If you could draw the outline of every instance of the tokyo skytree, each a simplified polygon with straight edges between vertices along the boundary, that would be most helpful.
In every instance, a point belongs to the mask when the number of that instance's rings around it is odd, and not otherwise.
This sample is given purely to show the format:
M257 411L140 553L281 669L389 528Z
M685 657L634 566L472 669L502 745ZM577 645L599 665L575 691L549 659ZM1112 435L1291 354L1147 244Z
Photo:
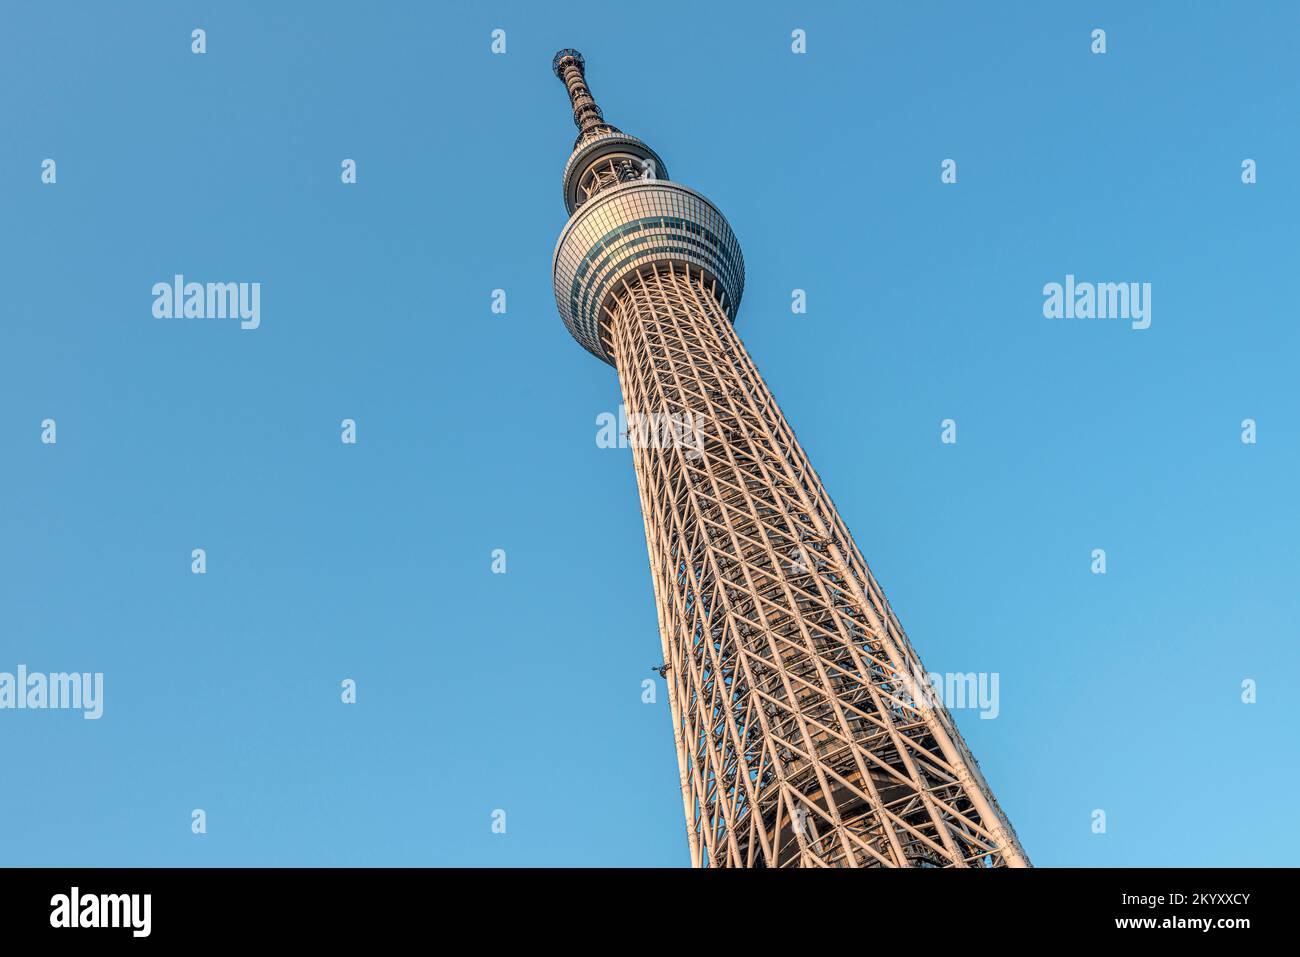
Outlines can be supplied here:
M725 216L700 193L670 180L664 161L648 144L606 122L586 83L584 58L574 49L557 52L552 69L566 86L579 134L563 173L564 202L570 217L554 250L553 275L556 304L568 330L586 350L616 368L625 407L653 580L691 862L702 867L965 867L1030 866L1027 857L949 713L930 687L920 660L733 326L744 289L744 264L738 242Z

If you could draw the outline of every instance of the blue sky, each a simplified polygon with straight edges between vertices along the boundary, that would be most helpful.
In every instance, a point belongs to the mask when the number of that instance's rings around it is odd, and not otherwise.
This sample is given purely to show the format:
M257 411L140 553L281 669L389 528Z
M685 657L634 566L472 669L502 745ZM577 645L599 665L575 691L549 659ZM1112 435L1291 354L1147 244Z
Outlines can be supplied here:
M930 670L999 672L1001 715L955 714L1033 861L1041 865L1289 864L1300 850L1295 823L1300 417L1296 386L1299 138L1294 4L1079 4L322 4L8 3L0 14L0 670L104 672L105 714L0 710L0 865L687 865L667 702L642 704L641 683L661 656L630 452L596 447L596 416L619 405L616 376L567 337L552 301L549 257L565 220L559 177L576 132L550 56L577 46L607 119L655 146L676 179L704 193L729 216L747 258L738 328ZM179 272L196 281L260 281L262 326L153 318L151 286ZM1152 283L1152 325L1044 319L1042 287L1065 278ZM357 420L357 445L340 443L341 419ZM207 574L190 574L191 549L207 550ZM939 442L942 419L957 420L958 444ZM1093 548L1107 550L1107 575L1089 572ZM793 288L807 290L808 314L790 313ZM357 681L357 704L340 703L341 679ZM207 30L207 54L189 52L193 28ZM790 53L792 29L807 30L808 53ZM342 159L357 160L358 183L340 183ZM57 160L57 184L40 183L42 159ZM1242 419L1258 421L1258 443L1240 442ZM508 573L490 573L492 549L506 549ZM945 158L958 161L957 184L939 183ZM57 420L57 445L40 443L44 418ZM507 53L489 52L492 29L506 29ZM1244 158L1258 162L1258 184L1240 182ZM494 288L507 290L507 314L489 311ZM191 834L192 809L207 812L207 834ZM1258 703L1240 702L1245 678L1258 681ZM1088 49L1096 27L1108 32L1104 56ZM1091 833L1093 809L1107 812L1107 834ZM491 833L492 810L506 810L506 834Z

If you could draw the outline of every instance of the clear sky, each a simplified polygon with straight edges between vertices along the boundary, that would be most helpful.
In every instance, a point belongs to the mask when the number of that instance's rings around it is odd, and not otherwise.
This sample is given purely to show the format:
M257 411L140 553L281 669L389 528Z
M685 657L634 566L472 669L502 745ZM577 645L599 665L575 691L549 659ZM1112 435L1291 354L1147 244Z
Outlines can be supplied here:
M103 672L105 713L0 710L0 865L688 865L665 687L646 705L641 684L661 655L630 451L596 447L596 416L619 406L616 376L566 335L551 297L550 256L565 219L559 177L576 133L551 54L577 46L607 119L655 146L674 177L710 197L731 220L746 256L747 284L737 326L930 670L1000 675L1000 715L954 714L1037 865L1280 864L1296 860L1300 407L1297 390L1300 140L1296 4L1133 4L671 3L5 3L0 34L0 670ZM154 318L151 286L179 272L191 280L261 282L261 324ZM1151 325L1043 317L1043 286L1077 280L1151 283ZM192 549L206 549L207 574L191 574ZM357 421L356 445L340 442L342 419ZM957 161L957 183L940 183L942 160ZM1106 54L1091 53L1093 28L1106 29ZM791 313L794 288L807 291L807 314ZM506 30L506 53L490 52L492 29ZM807 30L807 53L791 52L793 29ZM206 811L207 834L191 833L192 810ZM41 443L44 419L57 421L57 444ZM191 53L191 30L202 27L208 52ZM957 444L939 441L946 418L957 422Z

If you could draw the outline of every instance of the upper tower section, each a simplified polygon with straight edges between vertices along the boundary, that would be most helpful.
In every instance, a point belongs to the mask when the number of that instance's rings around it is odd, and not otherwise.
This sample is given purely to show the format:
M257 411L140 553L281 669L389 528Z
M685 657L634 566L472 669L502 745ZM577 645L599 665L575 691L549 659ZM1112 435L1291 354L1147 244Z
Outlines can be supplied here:
M564 49L556 53L552 63L554 73L566 85L573 111L573 120L579 131L574 148L564 170L564 197L567 211L571 214L594 195L619 183L642 179L668 179L667 171L660 157L642 140L626 134L607 122L585 82L585 60L577 50Z
M636 275L652 272L661 263L675 262L689 265L706 274L725 313L734 320L744 285L743 259L738 243L725 217L713 204L690 188L668 181L665 163L649 145L608 123L586 84L584 59L577 50L562 49L553 58L552 69L567 89L579 135L564 171L564 201L570 217L554 252L553 277L557 306L567 328L585 348L611 365L614 361L600 334L610 300L622 281L632 282Z

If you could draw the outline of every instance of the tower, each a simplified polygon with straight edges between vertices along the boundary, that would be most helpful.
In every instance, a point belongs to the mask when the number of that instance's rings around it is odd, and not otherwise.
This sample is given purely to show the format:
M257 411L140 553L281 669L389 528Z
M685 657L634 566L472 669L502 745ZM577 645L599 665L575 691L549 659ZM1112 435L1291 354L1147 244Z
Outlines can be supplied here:
M567 329L588 351L616 368L627 414L657 607L690 852L695 866L1028 866L1029 861L947 710L933 695L921 662L733 327L745 280L741 249L724 215L702 195L668 179L665 164L649 145L607 123L586 85L584 60L576 50L558 51L552 69L566 85L579 135L564 171L564 199L570 217L556 246L552 268L557 305Z

